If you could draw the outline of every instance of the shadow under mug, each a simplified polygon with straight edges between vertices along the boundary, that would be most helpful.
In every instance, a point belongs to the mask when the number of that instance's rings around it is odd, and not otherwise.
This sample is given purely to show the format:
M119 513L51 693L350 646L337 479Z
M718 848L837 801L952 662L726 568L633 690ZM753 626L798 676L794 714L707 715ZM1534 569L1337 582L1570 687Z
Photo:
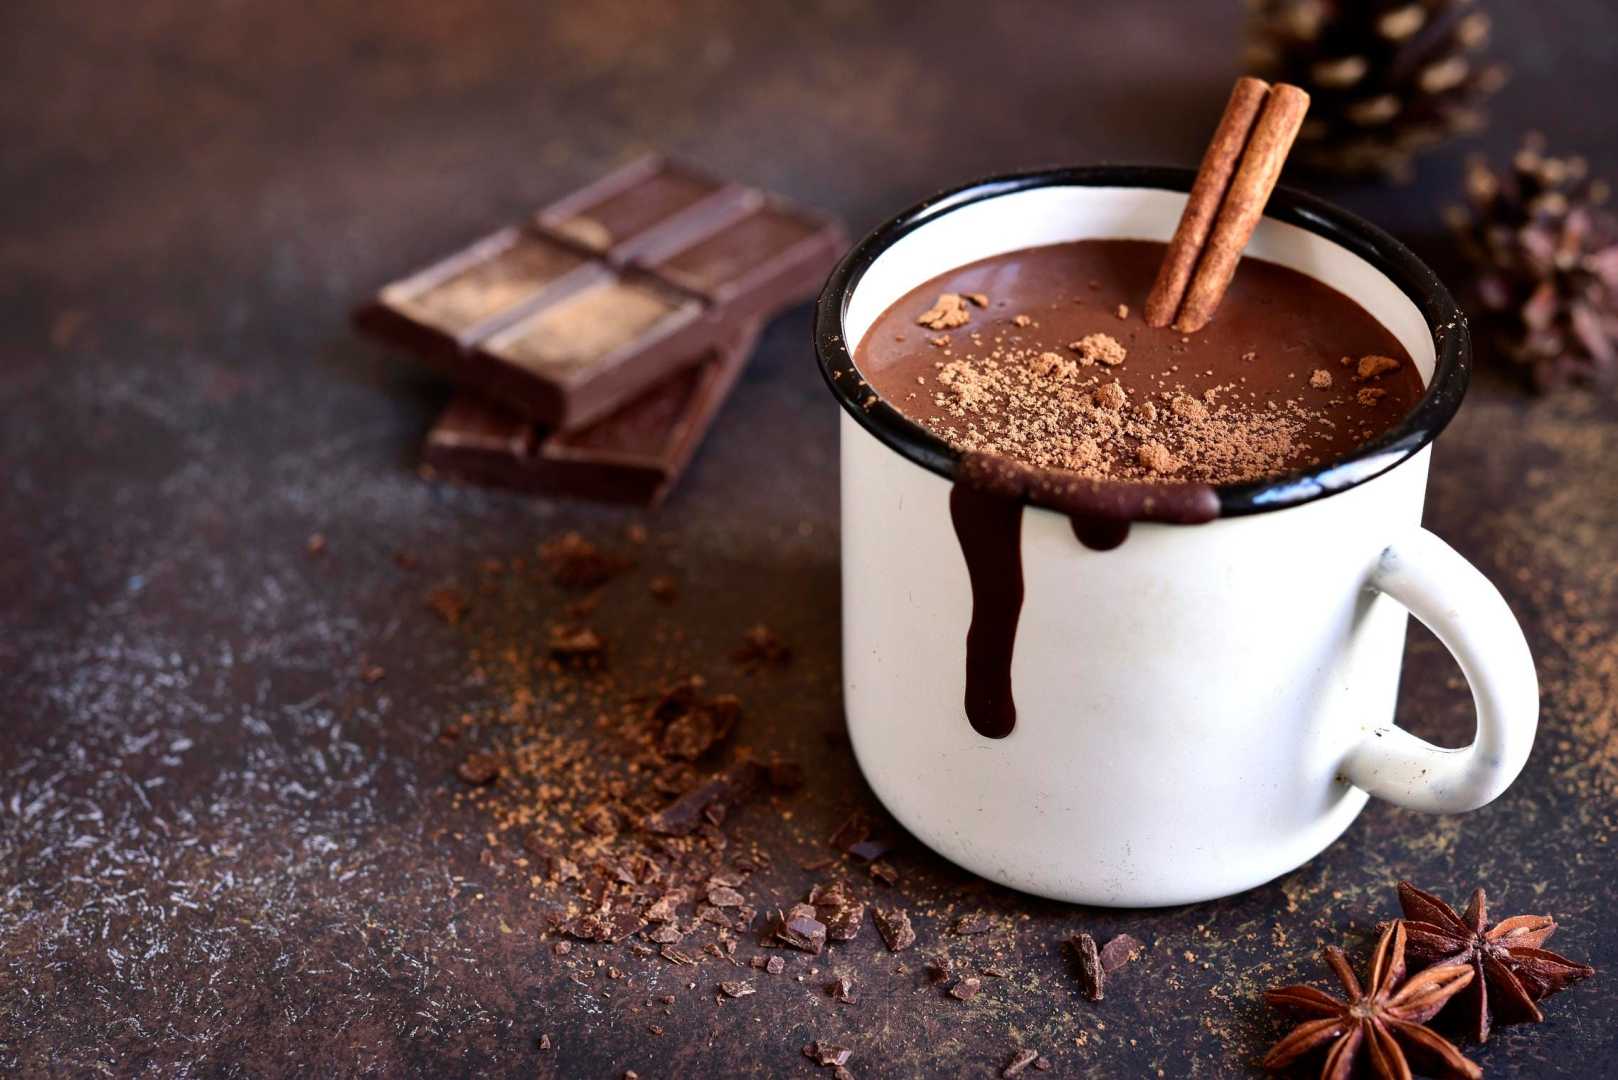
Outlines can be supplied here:
M1454 550L1420 526L1431 443L1455 413L1469 380L1470 343L1464 318L1433 272L1389 235L1343 210L1289 189L1277 190L1247 252L1310 275L1354 299L1397 336L1420 368L1428 390L1402 424L1341 460L1274 480L1217 488L1221 515L1205 525L1135 524L1121 547L1101 552L1079 545L1064 515L1029 506L1020 536L1025 596L1010 667L1018 721L1007 738L985 739L968 724L963 703L972 592L948 507L957 453L870 392L851 357L877 316L907 292L948 268L1025 247L1091 238L1169 239L1194 175L1187 170L1106 166L1034 172L973 183L930 199L875 229L836 268L817 304L815 345L828 386L841 403L843 654L846 717L856 758L871 788L903 826L944 857L996 883L1054 899L1110 906L1156 906L1207 900L1257 886L1304 863L1341 835L1371 796L1435 814L1471 810L1499 796L1525 765L1538 719L1538 682L1523 634L1498 591ZM1438 749L1393 725L1407 614L1416 614L1453 653L1472 689L1478 721L1471 747Z

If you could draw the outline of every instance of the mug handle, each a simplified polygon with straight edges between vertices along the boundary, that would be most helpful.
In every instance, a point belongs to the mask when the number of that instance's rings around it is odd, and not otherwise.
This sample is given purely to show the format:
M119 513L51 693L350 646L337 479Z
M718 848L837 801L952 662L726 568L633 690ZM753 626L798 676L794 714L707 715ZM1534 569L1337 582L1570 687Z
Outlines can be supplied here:
M1456 551L1431 532L1418 528L1386 547L1370 577L1367 586L1398 601L1433 632L1455 657L1472 691L1477 718L1474 742L1464 749L1441 749L1392 725L1372 729L1346 757L1341 775L1370 794L1407 808L1432 813L1457 813L1479 808L1496 798L1514 781L1526 763L1536 732L1539 704L1537 675L1523 632L1498 590Z

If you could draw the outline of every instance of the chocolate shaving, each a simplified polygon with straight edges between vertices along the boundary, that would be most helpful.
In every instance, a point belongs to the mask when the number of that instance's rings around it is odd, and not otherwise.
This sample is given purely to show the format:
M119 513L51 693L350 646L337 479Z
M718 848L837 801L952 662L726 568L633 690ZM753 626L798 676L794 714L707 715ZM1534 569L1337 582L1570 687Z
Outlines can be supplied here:
M660 956L680 966L695 966L699 961L688 952L673 945L664 945L659 952Z
M1026 1070L1029 1066L1034 1065L1039 1056L1038 1051L1025 1049L1016 1052L1001 1071L1001 1076L1007 1078L1018 1076Z
M950 997L963 1002L972 1000L978 993L981 988L981 980L976 977L967 977L958 981L948 992Z
M1095 940L1090 934L1081 932L1070 937L1068 943L1075 960L1075 971L1079 984L1080 991L1090 1002L1103 1000L1103 989L1105 973Z

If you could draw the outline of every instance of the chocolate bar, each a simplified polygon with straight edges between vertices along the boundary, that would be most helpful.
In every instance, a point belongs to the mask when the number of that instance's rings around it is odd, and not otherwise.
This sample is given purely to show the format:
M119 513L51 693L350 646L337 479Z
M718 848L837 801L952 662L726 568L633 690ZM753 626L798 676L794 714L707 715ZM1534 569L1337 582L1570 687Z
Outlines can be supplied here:
M644 505L659 503L683 471L752 352L761 326L754 320L625 405L592 424L569 432L548 432L469 393L461 393L443 410L425 440L422 462L425 475L531 493L571 496Z
M363 327L405 344L463 386L552 431L571 430L599 420L726 338L738 325L812 296L844 246L842 230L830 220L766 194L660 158L645 158L417 273L389 284L356 317Z

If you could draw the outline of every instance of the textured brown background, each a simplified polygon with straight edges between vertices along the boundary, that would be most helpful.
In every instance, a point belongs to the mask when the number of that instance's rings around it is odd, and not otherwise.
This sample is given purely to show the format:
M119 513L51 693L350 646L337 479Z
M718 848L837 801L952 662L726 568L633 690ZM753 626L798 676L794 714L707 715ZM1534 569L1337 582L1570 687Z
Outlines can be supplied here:
M1456 900L1482 880L1506 909L1556 912L1566 925L1555 945L1605 973L1551 1001L1546 1025L1505 1030L1478 1058L1492 1075L1607 1076L1618 1051L1618 865L1618 643L1618 409L1578 399L1529 402L1501 378L1484 377L1436 454L1428 522L1500 584L1527 627L1545 684L1542 736L1525 774L1502 800L1468 817L1432 819L1376 804L1327 854L1278 882L1223 902L1153 913L1076 910L979 885L906 842L894 859L919 910L993 910L1012 928L955 954L998 949L1010 974L965 1006L895 967L872 933L721 1008L710 991L723 974L612 955L634 982L604 997L589 946L562 963L537 936L542 909L479 862L478 818L449 804L451 755L432 736L447 717L500 702L468 663L468 641L423 612L422 591L571 526L605 537L643 519L654 536L645 562L683 577L686 662L736 682L721 660L743 626L763 618L797 648L790 670L739 684L749 707L744 737L820 765L788 823L760 809L737 824L779 860L761 885L787 902L810 880L794 868L866 792L839 742L835 412L813 368L804 310L776 321L692 472L667 508L648 516L426 486L411 471L417 443L444 391L347 330L346 308L378 283L655 145L840 213L859 231L946 182L1045 162L1192 161L1218 113L1239 46L1235 3L521 3L192 3L8 5L0 31L0 644L0 1069L39 1074L257 1075L286 1072L644 1076L816 1073L797 1048L815 1036L853 1045L856 1075L988 1074L1021 1045L1041 1049L1065 1076L1239 1074L1277 1032L1255 996L1269 982L1324 976L1313 955L1321 940L1362 941L1403 875ZM1516 70L1483 146L1502 154L1529 124L1617 172L1618 14L1607 0L1497 6L1499 52ZM1437 209L1458 188L1459 149L1424 163L1414 188L1319 188L1390 227L1449 272ZM1470 711L1451 662L1424 633L1413 634L1400 719L1425 735L1464 742ZM1093 1007L1077 999L1057 942L1077 928L1132 931L1153 946ZM658 616L628 599L603 611L604 630L631 642ZM552 599L536 594L488 632L537 634ZM860 981L862 1004L836 1007L818 985L845 971ZM647 1033L646 997L679 991L663 1037ZM940 919L918 916L924 951L939 942ZM359 678L362 657L388 673L374 686ZM303 550L314 531L330 538L324 559ZM403 547L423 561L407 574L390 557Z

